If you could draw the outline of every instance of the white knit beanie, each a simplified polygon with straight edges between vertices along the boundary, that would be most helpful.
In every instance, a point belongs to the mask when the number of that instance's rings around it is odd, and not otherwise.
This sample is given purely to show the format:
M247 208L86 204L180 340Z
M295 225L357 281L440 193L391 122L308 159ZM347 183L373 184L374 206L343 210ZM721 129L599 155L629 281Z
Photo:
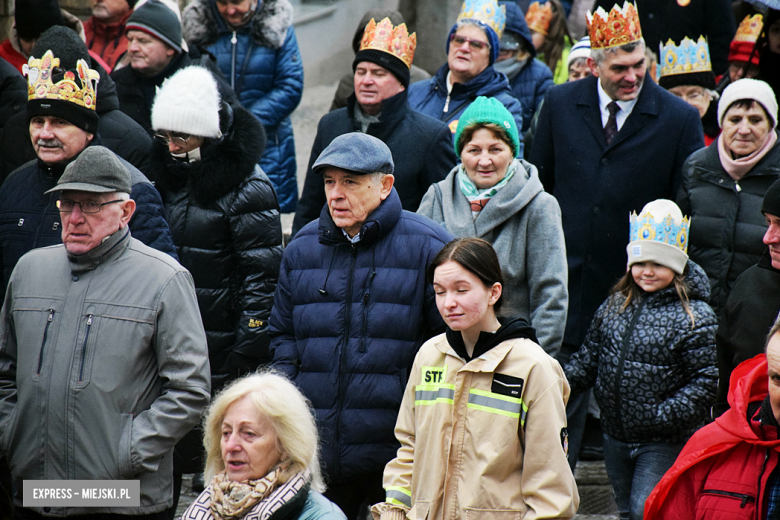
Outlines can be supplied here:
M634 212L630 217L630 242L627 247L628 261L628 268L637 263L650 261L668 268L679 274L683 274L688 259L687 250L689 230L689 219L684 217L680 209L673 201L665 199L658 199L645 205L638 217Z
M219 120L220 98L216 82L211 72L201 66L189 66L178 71L164 82L158 89L152 109L152 128L156 131L167 131L183 133L208 138L215 138L220 136Z
M738 100L747 99L754 100L762 105L771 120L772 128L777 127L778 113L778 106L776 98L772 89L768 84L760 80L747 78L740 79L728 85L721 95L718 105L718 123L722 128L722 122L726 112L731 105Z

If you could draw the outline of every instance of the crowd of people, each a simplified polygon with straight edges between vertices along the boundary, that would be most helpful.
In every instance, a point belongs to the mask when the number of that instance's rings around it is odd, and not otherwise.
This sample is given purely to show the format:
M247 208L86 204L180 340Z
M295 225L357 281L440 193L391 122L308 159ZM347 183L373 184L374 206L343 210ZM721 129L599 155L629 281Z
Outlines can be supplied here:
M181 12L173 0L94 0L91 18L83 22L51 0L15 0L14 27L0 47L0 256L3 274L0 320L0 517L27 520L64 517L80 520L174 519L185 473L200 496L185 508L184 520L347 520L573 518L580 503L574 475L590 413L600 417L593 447L603 458L621 520L688 518L775 518L780 512L780 162L777 141L780 70L780 10L727 0L680 0L663 8L652 1L576 0L466 0L443 42L447 60L429 71L412 64L426 18L414 16L415 33L398 10L368 10L353 34L354 58L318 126L299 197L291 114L302 98L304 58L297 47L291 0L192 0ZM135 506L32 503L24 492L27 480L139 481L140 497ZM287 237L280 223L284 213L295 215Z

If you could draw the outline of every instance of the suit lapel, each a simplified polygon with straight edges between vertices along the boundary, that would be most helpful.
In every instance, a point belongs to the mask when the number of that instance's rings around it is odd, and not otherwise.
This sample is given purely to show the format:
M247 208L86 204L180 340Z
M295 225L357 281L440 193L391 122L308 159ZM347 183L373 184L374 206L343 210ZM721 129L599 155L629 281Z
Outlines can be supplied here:
M601 146L602 150L607 147L602 123L598 97L597 84L598 79L592 76L578 81L583 84L584 88L580 89L578 98L576 104L578 111L595 138Z
M608 148L613 148L630 137L642 128L648 123L648 116L652 116L657 115L658 95L658 86L647 77L633 110L617 134Z

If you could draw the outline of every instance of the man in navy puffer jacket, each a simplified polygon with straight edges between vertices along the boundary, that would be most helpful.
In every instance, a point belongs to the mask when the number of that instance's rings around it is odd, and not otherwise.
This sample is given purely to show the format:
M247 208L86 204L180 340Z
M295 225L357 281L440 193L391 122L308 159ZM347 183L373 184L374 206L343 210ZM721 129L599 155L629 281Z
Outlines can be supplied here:
M273 366L287 374L311 401L317 417L325 472L329 481L326 496L340 506L350 520L356 518L365 498L370 504L385 500L381 477L386 463L394 457L399 446L394 436L394 428L412 362L424 339L444 330L431 285L425 281L425 269L442 247L454 237L428 218L403 210L393 183L393 162L390 150L381 140L363 133L347 133L332 140L312 168L323 175L327 200L319 219L303 227L284 252L269 328Z

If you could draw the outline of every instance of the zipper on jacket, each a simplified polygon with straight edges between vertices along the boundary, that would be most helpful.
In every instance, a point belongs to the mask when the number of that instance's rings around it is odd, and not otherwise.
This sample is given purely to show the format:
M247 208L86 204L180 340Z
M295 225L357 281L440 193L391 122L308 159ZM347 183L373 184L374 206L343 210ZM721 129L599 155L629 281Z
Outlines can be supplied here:
M236 68L237 38L237 32L233 31L232 37L230 41L232 45L231 64L231 89L235 90L235 72Z
M53 193L50 193L41 213L41 219L35 231L35 236L33 244L33 248L37 248L38 246L41 229L47 213L47 211L52 201ZM24 219L19 219L19 226L23 225Z
M764 472L765 472L769 457L769 451L768 448L765 452L765 456L761 471L758 476L757 491L755 500L756 504L756 520L760 520L761 511L760 502L759 500L761 492L761 483Z
M22 227L24 223L25 219L23 218L11 218L9 219L5 219L1 221L0 220L0 225L16 223L17 227Z
M82 382L86 356L86 349L89 336L90 330L93 320L93 314L88 315L86 331L82 349L82 356L80 369L78 382Z
M367 329L367 322L368 306L370 298L370 293L373 280L376 274L376 270L372 270L371 274L369 276L369 280L367 289L363 297L363 318L361 339L359 349L359 353L366 353Z
M724 491L720 490L706 489L702 491L705 494L724 496L740 500L740 508L744 508L748 502L754 502L756 501L755 497L747 494Z
M630 339L634 331L639 318L648 297L645 297L640 300L635 313L626 331L626 335L623 340L615 381L616 383L615 396L617 420L616 422L619 427L624 438L625 436L625 428L622 419L622 381L625 362L630 344Z
M49 327L50 327L55 311L54 309L49 309L49 315L45 327L42 341L39 355L39 359L36 374L40 375L42 367L44 356L44 350L47 340Z
M351 310L352 285L357 255L356 247L352 244L351 249L351 262L347 282L348 282L346 295L344 335L338 370L338 387L337 410L335 440L336 445L335 447L336 453L339 453L341 414L343 401L344 387L344 369L349 342L350 334ZM335 480L339 482L341 475L341 464L337 462Z

